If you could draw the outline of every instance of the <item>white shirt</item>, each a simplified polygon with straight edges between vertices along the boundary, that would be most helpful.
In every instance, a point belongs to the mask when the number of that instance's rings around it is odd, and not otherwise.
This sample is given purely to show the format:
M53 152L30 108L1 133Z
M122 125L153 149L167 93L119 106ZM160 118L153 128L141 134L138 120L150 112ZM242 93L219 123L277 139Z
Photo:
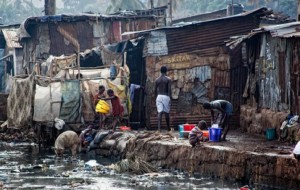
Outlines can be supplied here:
M134 98L134 94L135 90L140 88L142 86L135 84L131 84L130 87L130 99L133 104Z

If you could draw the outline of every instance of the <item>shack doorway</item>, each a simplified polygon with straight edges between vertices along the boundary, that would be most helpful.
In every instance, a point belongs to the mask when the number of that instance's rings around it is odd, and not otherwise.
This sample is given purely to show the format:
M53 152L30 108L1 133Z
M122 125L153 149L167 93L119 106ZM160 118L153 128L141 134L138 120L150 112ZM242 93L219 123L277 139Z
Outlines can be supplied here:
M130 74L129 85L133 84L141 86L141 88L132 88L134 97L132 103L132 112L130 116L130 126L134 129L136 130L144 126L145 126L145 112L144 97L145 99L144 89L146 81L146 72L145 59L143 56L143 54L144 40L139 40L136 46L132 46L129 48L127 50L126 62L130 70Z

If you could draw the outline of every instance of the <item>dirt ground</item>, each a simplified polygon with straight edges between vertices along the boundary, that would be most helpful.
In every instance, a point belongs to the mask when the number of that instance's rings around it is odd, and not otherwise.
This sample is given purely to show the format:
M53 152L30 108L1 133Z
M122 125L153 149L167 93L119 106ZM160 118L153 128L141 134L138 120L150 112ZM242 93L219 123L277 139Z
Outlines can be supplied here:
M280 141L276 139L271 141L267 140L265 136L259 135L255 135L243 132L239 128L234 130L230 130L227 135L227 140L219 142L212 142L208 141L206 142L202 142L200 146L212 146L220 148L229 149L242 152L247 151L257 153L261 153L274 155L289 156L292 152L295 145L286 142ZM24 141L35 142L37 138L32 129L22 130L24 131L9 129L4 130L0 131L0 141L12 142L11 141L17 142ZM179 139L179 131L173 131L172 135L177 138L176 143L190 144L187 139ZM162 133L167 133L167 131L162 131Z
M243 132L239 129L235 129L228 132L226 139L226 141L216 142L212 142L208 141L206 142L202 142L200 146L213 146L224 147L224 149L232 149L238 151L244 152L245 151L257 153L261 153L273 155L285 155L289 156L292 152L295 145L290 144L286 142L280 141L278 139L272 140L271 141L266 139L266 137L259 135L255 135ZM189 144L189 143L187 139L181 139L180 140L178 131L173 131L173 135L177 137L182 143Z

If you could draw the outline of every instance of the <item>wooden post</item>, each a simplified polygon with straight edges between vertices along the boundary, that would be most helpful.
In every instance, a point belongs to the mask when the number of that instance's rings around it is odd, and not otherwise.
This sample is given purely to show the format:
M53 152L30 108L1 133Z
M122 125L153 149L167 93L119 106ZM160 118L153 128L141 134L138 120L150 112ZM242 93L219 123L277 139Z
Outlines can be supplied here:
M74 37L61 27L59 26L57 29L59 33L69 41L70 41L71 44L76 48L77 52L77 61L78 73L78 77L80 73L80 45L77 39L74 38ZM77 78L80 79L80 77Z
M300 0L298 0L298 4L297 13L297 21L300 21Z
M45 0L44 7L45 15L55 15L56 13L56 0Z
M234 15L234 0L232 0L232 4L230 5L232 5L231 10L232 14L230 15Z
M170 17L169 23L170 21L169 25L172 25L172 4L173 4L172 0L169 0L169 19Z
M153 9L154 8L154 4L153 0L150 0L150 9Z

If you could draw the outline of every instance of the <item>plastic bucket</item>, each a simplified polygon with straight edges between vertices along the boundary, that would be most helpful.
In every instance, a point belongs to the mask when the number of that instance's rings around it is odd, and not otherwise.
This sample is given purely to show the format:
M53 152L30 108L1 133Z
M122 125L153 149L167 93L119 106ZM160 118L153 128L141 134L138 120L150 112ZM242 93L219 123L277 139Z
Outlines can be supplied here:
M108 103L107 102L103 100L99 100L96 106L96 112L107 114L105 113L109 113L110 109L110 107Z
M183 125L179 125L178 128L179 132L179 136L180 138L184 138L183 130L184 131Z
M203 132L203 136L207 138L209 138L209 132L210 131L206 130L201 131Z
M274 140L275 138L276 131L275 128L268 128L266 131L266 139L269 140Z
M190 131L197 125L193 124L185 124L183 125L184 131Z
M222 128L209 128L209 140L215 142L219 142L221 138L222 132Z

